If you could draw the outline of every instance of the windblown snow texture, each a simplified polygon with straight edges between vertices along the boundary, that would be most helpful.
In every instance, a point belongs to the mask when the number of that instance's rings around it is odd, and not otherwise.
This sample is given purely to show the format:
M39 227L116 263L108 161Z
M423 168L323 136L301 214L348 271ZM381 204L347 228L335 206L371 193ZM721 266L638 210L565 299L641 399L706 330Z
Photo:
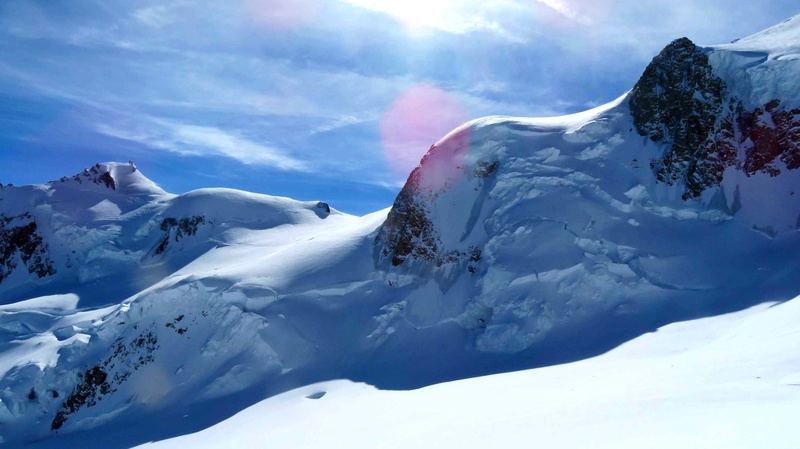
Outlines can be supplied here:
M538 119L490 117L468 122L435 143L412 174L391 208L362 217L349 216L320 201L305 202L226 189L203 189L180 195L167 194L130 163L98 164L77 175L41 185L0 189L0 434L6 443L85 447L89 439L107 447L122 447L200 430L268 396L329 379L348 379L390 389L410 389L454 379L586 359L671 322L719 314L797 295L800 233L800 121L800 16L772 28L729 45L701 47L684 38L674 41L656 56L632 91L607 105L571 116ZM309 389L303 396L323 403L329 396ZM136 432L120 432L122 424L137 423Z

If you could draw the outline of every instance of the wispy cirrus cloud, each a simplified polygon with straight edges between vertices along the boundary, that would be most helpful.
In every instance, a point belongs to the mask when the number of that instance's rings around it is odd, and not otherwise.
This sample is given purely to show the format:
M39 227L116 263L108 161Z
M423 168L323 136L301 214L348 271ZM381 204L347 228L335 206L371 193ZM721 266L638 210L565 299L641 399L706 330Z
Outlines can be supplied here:
M310 173L314 171L311 165L276 148L247 138L236 133L209 126L190 125L157 119L147 118L139 122L150 121L153 125L141 128L137 131L114 127L107 124L101 124L96 127L97 132L111 137L140 143L146 146L184 155L199 156L224 156L249 165L261 165L284 171L294 171Z
M174 20L170 13L174 6L164 5L158 5L141 8L136 10L131 13L132 17L143 25L154 28L161 28L173 22Z

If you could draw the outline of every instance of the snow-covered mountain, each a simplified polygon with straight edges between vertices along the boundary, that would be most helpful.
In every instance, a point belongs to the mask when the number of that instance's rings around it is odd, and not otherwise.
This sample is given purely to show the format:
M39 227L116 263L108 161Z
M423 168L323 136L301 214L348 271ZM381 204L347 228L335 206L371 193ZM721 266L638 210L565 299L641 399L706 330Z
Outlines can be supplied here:
M652 62L632 90L608 105L570 116L538 119L491 117L468 122L435 143L412 174L391 208L360 218L341 213L322 202L304 202L226 189L204 189L181 195L167 194L131 164L98 164L79 175L40 185L0 189L0 434L8 443L86 447L89 439L100 447L122 447L202 429L260 400L296 387L334 379L361 381L386 389L407 389L459 378L585 359L668 323L743 309L762 302L788 300L800 293L800 102L800 20L798 16L768 30L727 45L701 48L685 38L672 42Z

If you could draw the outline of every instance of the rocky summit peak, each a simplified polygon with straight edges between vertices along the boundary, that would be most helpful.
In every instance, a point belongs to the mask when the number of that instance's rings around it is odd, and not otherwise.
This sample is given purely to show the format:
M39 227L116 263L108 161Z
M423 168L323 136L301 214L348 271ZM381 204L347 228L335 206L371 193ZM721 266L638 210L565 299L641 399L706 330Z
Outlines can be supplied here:
M130 161L126 163L114 162L98 163L73 176L66 176L49 184L53 185L64 183L83 185L95 185L116 192L132 195L159 195L167 193L142 174L133 162Z
M800 98L796 88L800 45L787 45L782 37L796 35L800 22L797 18L739 43L705 48L684 37L672 41L653 59L631 91L625 97L590 114L542 119L492 118L470 122L435 144L410 176L376 237L374 256L377 269L397 269L451 280L461 272L473 273L481 269L472 254L490 255L492 237L507 225L512 236L526 227L517 225L533 220L516 216L522 206L496 209L499 205L542 201L546 194L568 195L565 201L587 200L605 188L602 203L612 198L623 211L634 210L629 200L659 215L718 217L713 220L737 218L744 226L774 236L800 227L800 141ZM562 229L572 235L570 214L557 210L530 209L546 223L561 223ZM593 212L586 229L591 230L598 219Z
M706 190L720 185L728 168L743 172L749 177L761 172L774 178L784 170L793 170L800 167L800 109L788 107L783 103L787 98L770 98L765 103L752 106L737 92L733 92L723 78L727 71L738 70L733 62L723 70L713 68L708 55L714 50L698 47L685 37L674 41L655 57L630 93L629 104L635 127L639 134L663 146L663 153L649 162L659 182L679 186L682 198L686 200L700 197ZM763 79L757 84L751 81L748 91L778 91L770 84L777 84L777 80ZM716 58L740 58L742 64L752 65L753 54L742 55L734 51L734 55L720 56ZM726 50L717 50L723 53L731 53ZM788 98L790 105L794 98Z
M659 181L671 184L681 183L685 186L681 196L685 199L696 198L707 188L720 183L725 168L735 164L737 151L735 144L730 102L725 82L714 74L706 53L687 38L680 38L669 44L650 64L631 92L629 103L635 126L640 135L649 137L653 142L664 144L667 148L662 158L651 163Z

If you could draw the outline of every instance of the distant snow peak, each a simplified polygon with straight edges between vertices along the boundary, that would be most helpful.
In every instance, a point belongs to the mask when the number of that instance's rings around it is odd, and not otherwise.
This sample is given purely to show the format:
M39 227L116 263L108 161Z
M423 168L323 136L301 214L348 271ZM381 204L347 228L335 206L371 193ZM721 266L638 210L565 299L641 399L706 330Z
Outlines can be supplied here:
M96 185L109 190L129 195L162 195L166 193L150 180L144 177L133 162L129 161L128 163L109 162L96 164L71 177L64 177L48 184L54 186L58 184L71 183L81 185Z
M98 185L102 185L112 190L116 190L116 181L112 174L112 168L107 164L102 164L98 163L90 168L86 168L82 172L71 177L63 177L58 181L61 182L73 181L81 184L85 182L90 182Z

